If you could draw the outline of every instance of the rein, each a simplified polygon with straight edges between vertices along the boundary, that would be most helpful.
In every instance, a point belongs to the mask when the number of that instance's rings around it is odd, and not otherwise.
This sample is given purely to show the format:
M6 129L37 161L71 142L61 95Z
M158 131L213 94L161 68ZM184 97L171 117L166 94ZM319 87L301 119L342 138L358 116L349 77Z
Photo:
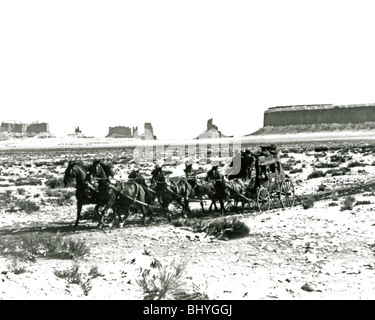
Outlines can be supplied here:
M153 191L153 192L158 193L163 192L161 191L166 190L176 196L180 198L183 198L183 196L181 196L174 192L170 187L170 186L167 181L163 180L165 181L156 180L154 181L158 184L163 184L165 185L162 190L161 190L158 192ZM175 186L176 190L177 189L176 182L174 182Z

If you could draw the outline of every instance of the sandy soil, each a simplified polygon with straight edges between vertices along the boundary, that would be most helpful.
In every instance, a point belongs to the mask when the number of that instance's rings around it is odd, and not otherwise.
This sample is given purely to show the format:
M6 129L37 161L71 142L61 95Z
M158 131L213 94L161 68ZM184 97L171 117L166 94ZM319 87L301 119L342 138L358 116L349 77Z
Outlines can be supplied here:
M64 163L54 166L34 166L39 161L67 160L72 157L71 153L15 153L2 154L3 168L0 174L3 192L10 190L19 198L34 199L40 206L40 210L30 213L19 211L10 212L8 207L3 204L0 211L0 237L11 237L26 233L58 232L73 239L83 241L90 249L90 253L78 262L83 273L87 274L91 266L97 266L102 276L92 280L92 288L86 297L78 284L68 284L66 280L56 277L53 270L63 270L72 266L73 260L38 257L35 262L25 261L18 262L26 269L26 273L16 274L11 271L9 255L0 255L0 299L143 299L143 292L137 282L145 269L153 269L150 265L155 259L166 265L188 259L186 281L197 286L211 299L257 299L373 299L375 288L375 217L374 213L375 193L367 192L355 196L357 201L369 200L370 204L355 205L352 210L340 211L342 199L317 201L312 208L305 210L299 205L289 209L275 209L262 213L246 210L245 214L236 214L250 229L250 234L243 238L225 241L217 239L204 233L197 233L186 227L177 227L160 217L146 226L141 226L141 216L133 215L125 227L99 230L95 221L83 220L76 231L72 226L75 219L75 202L64 204L55 203L47 196L44 184L36 186L15 186L9 179L17 177L38 177L44 181L48 180L47 173L60 178L66 167ZM361 167L353 167L350 172L342 176L307 179L317 162L328 162L331 155L337 154L343 146L322 153L307 148L303 153L291 151L291 146L281 148L284 153L283 162L293 160L293 168L301 168L302 172L290 174L296 189L296 195L317 192L318 186L324 184L331 189L374 179L375 168L371 165L375 158L372 150L357 150L352 146L344 154L352 158L339 166L347 166L349 162L357 160L365 164ZM101 153L78 153L73 156L86 160L106 156L115 159L125 159L122 151L101 151ZM115 166L119 175L125 176L130 168L125 162ZM182 158L180 163L169 167L170 171L180 172L184 162ZM193 203L192 209L199 212L199 203ZM148 173L150 165L142 168L143 172ZM26 189L26 193L16 192L20 188Z

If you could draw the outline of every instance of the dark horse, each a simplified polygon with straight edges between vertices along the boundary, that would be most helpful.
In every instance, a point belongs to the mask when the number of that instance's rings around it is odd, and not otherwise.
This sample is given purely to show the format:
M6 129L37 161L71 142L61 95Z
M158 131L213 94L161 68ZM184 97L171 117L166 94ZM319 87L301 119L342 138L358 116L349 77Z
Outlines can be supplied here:
M139 170L133 170L128 176L129 181L133 181L138 184L142 187L145 193L145 202L149 205L145 207L150 217L152 217L153 213L151 207L154 203L155 198L156 196L156 192L149 187L146 183L146 181L144 177L139 173Z
M209 211L211 211L213 204L215 208L215 212L217 209L216 203L214 199L215 193L214 185L213 183L206 180L197 180L197 179L193 171L192 164L185 164L185 167L184 172L185 172L188 183L192 186L192 196L196 196L195 197L200 199L200 203L202 211L204 214L203 198L207 196L212 201L210 207L209 206Z
M167 215L168 220L171 221L172 217L168 209L169 206L172 201L175 201L182 206L182 217L187 218L185 211L191 212L188 203L189 197L192 193L192 188L190 184L184 179L180 179L176 182L172 182L171 184L167 182L162 169L163 166L157 166L151 173L152 177L151 182L155 184L155 189L158 200L160 204L165 215Z
M90 175L97 179L99 184L99 191L101 199L105 206L103 213L105 217L106 211L111 207L118 216L120 225L121 227L121 211L125 211L124 224L130 213L130 206L133 205L137 206L143 215L143 225L145 222L147 213L149 213L151 220L152 218L152 211L144 209L148 205L146 202L146 195L144 189L137 183L133 181L123 182L112 184L109 178L113 173L110 165L105 164L100 161L95 161L89 170Z
M64 174L64 179L63 179L65 187L67 187L71 180L75 178L76 184L77 213L76 221L74 226L77 227L79 222L80 217L83 205L96 204L95 210L99 215L99 210L98 197L99 193L94 187L87 179L87 173L88 167L84 165L82 161L76 161L72 160L68 162L68 166Z
M224 205L224 201L232 199L235 201L235 209L239 201L241 201L242 207L242 213L244 210L244 200L243 196L245 195L245 182L241 179L235 179L230 181L226 181L225 176L218 171L218 166L213 166L212 169L207 172L207 181L214 181L215 191L215 200L219 200L222 215L226 210Z
M99 227L102 227L104 218L106 216L109 209L113 210L114 214L116 214L116 208L115 204L117 196L117 190L110 181L110 177L114 176L111 165L105 164L100 160L94 160L92 165L88 169L88 173L86 179L86 184L93 180L97 181L98 187L98 191L97 200L98 204L104 206L99 222ZM121 223L121 215L117 212L120 221Z

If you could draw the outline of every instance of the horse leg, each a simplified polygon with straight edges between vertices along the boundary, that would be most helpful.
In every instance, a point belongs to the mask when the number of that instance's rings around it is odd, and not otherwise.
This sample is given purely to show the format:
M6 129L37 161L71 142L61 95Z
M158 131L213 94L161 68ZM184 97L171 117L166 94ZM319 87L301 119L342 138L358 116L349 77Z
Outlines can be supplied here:
M169 211L168 207L163 207L164 217L165 215L170 223L172 220L172 213L170 212Z
M233 207L234 211L235 212L237 213L238 211L238 199L234 199L234 207L233 205L234 209Z
M210 214L212 210L212 206L216 207L215 208L215 211L217 214L218 210L216 203L216 200L212 199L211 198L211 203L209 208L209 212Z
M102 212L99 216L99 221L98 225L97 225L99 229L102 229L103 227L103 222L104 218L107 213L107 207L105 207L102 211Z
M82 203L79 199L77 202L77 212L76 221L74 227L77 227L79 222L80 217L82 209Z
M116 216L116 213L119 221L119 223L118 221L120 228L123 227L122 221L123 222L121 218L121 213L119 209L118 205L115 204L114 207L115 212L114 216Z
M100 215L99 210L100 205L98 204L97 204L94 209L94 210L96 217L95 218L99 216Z
M205 215L204 204L203 206L203 202L201 199L200 203L203 215L204 213Z
M224 214L226 211L224 204L224 203L223 199L219 199L220 206L221 208L221 212L220 210L221 215L225 215Z
M122 205L117 204L116 207L116 211L119 218L119 227L121 228L125 226L126 221L128 218L130 214L130 205L129 205L122 203L120 204ZM124 217L125 218L121 219L121 214L124 213ZM121 211L120 209L121 207Z
M108 204L108 202L105 207L102 211L102 214L100 216L98 225L99 229L102 229L104 225L104 219L106 216L108 212L108 211L112 206L112 204Z
M127 221L130 214L130 205L126 207L125 214L123 222L123 226L124 226L126 221Z
M144 206L143 205L139 205L138 208L141 211L142 215L142 221L144 227L146 224L146 216L147 212Z
M186 207L184 203L179 199L176 199L176 202L180 204L182 206L182 210L181 213L183 218L186 219L187 217L185 213L186 209Z
M151 222L154 218L153 217L153 212L150 206L148 205L146 208L147 213L150 219Z
M172 220L172 213L168 210L170 202L163 201L161 204L161 206L163 211L164 217L168 217L167 218L170 223Z
M191 212L189 205L189 198L187 197L185 197L184 201L185 207L185 209L188 213L192 213Z

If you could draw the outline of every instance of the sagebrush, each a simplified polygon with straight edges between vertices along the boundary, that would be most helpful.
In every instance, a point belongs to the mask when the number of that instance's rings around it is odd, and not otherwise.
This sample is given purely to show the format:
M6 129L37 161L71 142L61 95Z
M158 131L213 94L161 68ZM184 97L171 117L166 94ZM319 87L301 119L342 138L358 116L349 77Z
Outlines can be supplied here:
M164 266L158 263L156 274L151 275L151 270L149 269L144 270L142 274L141 279L137 280L137 284L142 288L145 301L146 300L208 300L207 294L198 286L188 281L187 272L188 259L186 258L177 262L173 261L170 265Z

